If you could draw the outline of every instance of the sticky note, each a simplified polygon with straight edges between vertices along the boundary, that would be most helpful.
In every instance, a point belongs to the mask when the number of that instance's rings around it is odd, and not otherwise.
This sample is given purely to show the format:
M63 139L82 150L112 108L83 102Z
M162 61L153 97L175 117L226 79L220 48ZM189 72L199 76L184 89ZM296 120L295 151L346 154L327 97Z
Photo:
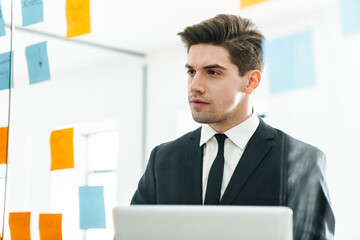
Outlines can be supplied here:
M340 0L339 3L340 13L341 17L342 29L344 35L349 35L360 32L360 1L358 0Z
M268 0L240 0L241 2L240 8L241 6L241 8L245 8L259 3L267 1Z
M0 130L0 164L4 164L8 161L6 161L7 157L7 151L8 133L8 127L1 127Z
M50 80L50 74L48 58L47 51L47 42L45 41L26 47L25 51L27 63L30 84L33 84L45 81Z
M69 129L64 129L52 131L50 138L51 156L51 170L57 170L61 169L74 168L74 161L73 138L73 128L67 128Z
M22 26L27 26L33 24L38 23L43 21L43 1L41 0L21 0L22 10Z
M81 229L106 228L105 215L105 211L103 186L82 186L79 187L80 221L80 229Z
M66 0L66 10L67 28L67 32L66 39L68 39L85 34L90 33L91 29L90 22L90 7L89 0Z
M264 42L264 49L265 61L268 68L269 75L270 91L272 93L277 93L314 86L316 84L315 67L313 55L313 47L312 34L311 30L308 30Z
M5 25L2 12L1 1L0 3L0 37L5 35L6 34L5 29Z
M39 224L40 240L62 240L62 214L39 214Z
M9 52L4 53L0 54L0 90L9 89L10 87L10 78L11 60L11 53Z
M10 212L9 215L9 224L10 228L11 240L29 240L31 239L30 228L30 212Z

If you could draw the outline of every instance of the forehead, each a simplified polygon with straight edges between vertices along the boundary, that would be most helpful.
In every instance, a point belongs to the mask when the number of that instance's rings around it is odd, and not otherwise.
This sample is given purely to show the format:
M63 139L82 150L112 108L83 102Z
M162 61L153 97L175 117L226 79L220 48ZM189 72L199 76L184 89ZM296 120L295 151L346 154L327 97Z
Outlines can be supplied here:
M187 62L187 64L196 68L205 66L210 65L217 64L222 66L235 65L231 62L229 53L224 47L220 46L213 45L207 44L195 44L197 45L192 45L189 50Z

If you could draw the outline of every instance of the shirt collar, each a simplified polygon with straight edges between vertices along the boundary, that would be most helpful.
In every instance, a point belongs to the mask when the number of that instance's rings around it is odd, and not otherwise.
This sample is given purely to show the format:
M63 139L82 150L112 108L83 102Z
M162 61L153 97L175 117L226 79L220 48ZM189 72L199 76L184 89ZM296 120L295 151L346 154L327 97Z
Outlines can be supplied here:
M258 126L260 121L257 115L258 114L253 113L248 119L232 128L225 132L224 133L230 140L242 150L245 148L248 142L256 130ZM203 125L201 131L200 146L207 142L217 133L210 125L206 124L207 125Z

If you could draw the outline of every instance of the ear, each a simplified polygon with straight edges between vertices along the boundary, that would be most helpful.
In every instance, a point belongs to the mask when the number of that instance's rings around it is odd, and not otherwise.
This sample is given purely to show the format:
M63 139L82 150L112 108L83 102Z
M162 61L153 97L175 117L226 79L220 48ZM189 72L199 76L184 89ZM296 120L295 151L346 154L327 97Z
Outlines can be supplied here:
M249 75L249 79L247 85L244 90L245 94L249 95L252 94L259 85L261 80L261 72L257 70L253 70L248 73Z

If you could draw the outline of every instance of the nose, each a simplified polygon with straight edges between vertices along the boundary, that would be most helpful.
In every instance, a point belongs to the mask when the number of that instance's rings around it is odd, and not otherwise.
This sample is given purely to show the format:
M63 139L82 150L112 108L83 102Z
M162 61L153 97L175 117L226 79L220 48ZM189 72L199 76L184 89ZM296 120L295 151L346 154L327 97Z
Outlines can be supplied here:
M200 73L195 73L194 76L189 77L188 82L188 88L189 92L194 92L201 93L201 94L205 93L204 79L203 78Z

